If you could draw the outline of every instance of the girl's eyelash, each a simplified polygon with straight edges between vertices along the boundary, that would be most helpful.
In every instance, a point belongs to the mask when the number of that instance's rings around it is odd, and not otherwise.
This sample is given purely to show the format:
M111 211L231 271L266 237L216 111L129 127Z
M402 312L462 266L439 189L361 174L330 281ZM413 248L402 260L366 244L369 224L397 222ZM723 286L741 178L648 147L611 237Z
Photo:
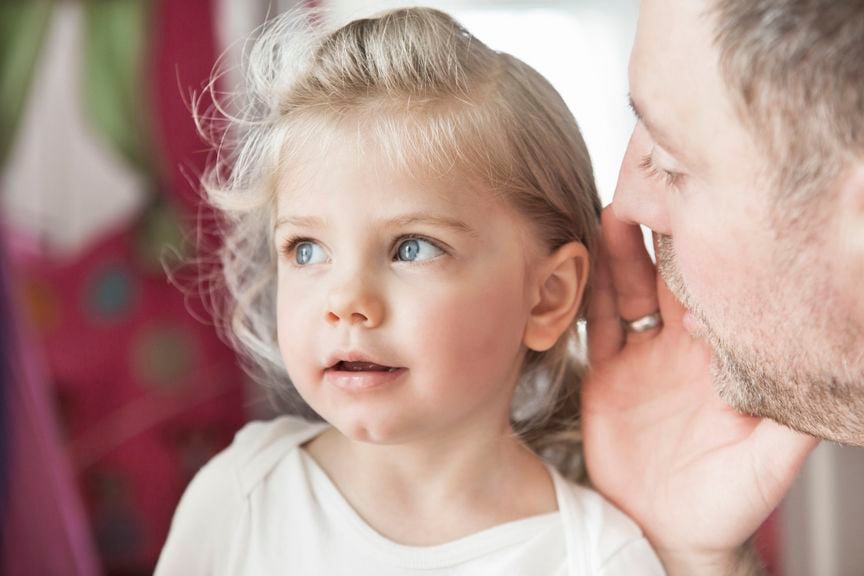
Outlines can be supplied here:
M640 169L651 178L660 179L669 187L674 187L678 182L679 174L658 168L653 161L652 154L648 153L643 156L639 164Z
M303 242L315 242L311 239L306 237L297 236L286 238L282 243L280 251L283 255L287 256L291 256L298 245Z
M446 254L450 251L441 243L431 239L425 236L413 234L409 234L398 237L394 242L392 251L394 259L398 254L398 248L401 243L410 240L421 240L431 244Z

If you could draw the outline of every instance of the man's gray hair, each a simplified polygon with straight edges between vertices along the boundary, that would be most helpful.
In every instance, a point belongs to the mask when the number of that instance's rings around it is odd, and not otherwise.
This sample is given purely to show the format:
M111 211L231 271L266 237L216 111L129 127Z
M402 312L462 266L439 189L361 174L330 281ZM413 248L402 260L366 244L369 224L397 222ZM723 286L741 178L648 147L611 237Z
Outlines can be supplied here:
M739 105L744 120L753 128L757 141L766 147L769 157L778 166L773 177L779 191L778 202L809 201L853 161L864 158L864 0L714 0L713 7L722 73Z

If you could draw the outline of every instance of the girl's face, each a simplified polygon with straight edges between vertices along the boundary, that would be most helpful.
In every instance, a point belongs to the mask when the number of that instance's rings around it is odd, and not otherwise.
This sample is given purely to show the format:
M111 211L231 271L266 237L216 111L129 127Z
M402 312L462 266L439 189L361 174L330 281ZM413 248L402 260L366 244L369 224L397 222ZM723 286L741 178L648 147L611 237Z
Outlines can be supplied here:
M532 302L531 278L544 252L520 215L489 191L475 191L458 178L422 179L397 173L352 143L344 141L308 154L302 173L285 174L278 191L275 245L278 255L278 338L281 354L294 385L311 407L349 438L380 443L396 443L461 433L478 426L507 427L510 400L525 350L523 338Z

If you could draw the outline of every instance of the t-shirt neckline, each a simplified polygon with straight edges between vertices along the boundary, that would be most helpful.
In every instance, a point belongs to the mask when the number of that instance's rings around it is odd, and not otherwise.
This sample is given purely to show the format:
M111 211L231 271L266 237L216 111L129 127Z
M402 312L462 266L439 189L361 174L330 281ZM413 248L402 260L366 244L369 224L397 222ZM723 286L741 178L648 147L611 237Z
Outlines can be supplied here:
M327 474L304 448L299 447L301 458L313 491L324 509L348 527L360 546L367 551L374 550L379 560L404 568L423 569L446 568L477 559L507 547L516 546L555 528L563 530L561 519L561 497L558 484L555 480L554 470L549 470L555 487L558 510L500 524L443 544L427 546L416 546L399 544L382 535L370 526L349 503Z

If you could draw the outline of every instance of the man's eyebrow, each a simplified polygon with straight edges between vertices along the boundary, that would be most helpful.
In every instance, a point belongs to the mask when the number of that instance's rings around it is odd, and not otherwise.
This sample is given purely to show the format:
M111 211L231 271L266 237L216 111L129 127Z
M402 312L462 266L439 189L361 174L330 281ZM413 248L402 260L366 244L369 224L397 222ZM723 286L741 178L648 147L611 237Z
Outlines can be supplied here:
M643 124L650 134L652 138L660 144L668 152L678 157L681 157L679 151L669 141L667 136L657 125L652 122L650 118L647 118L643 112L639 107L631 94L628 97L629 105L638 121Z
M632 95L633 94L628 94L628 102L631 109L637 120L644 123L644 118Z
M379 225L385 227L406 227L423 224L451 229L461 233L477 236L477 232L470 226L462 220L447 216L422 213L408 213L380 222ZM325 223L322 219L311 216L284 216L277 219L274 226L274 231L285 224L303 228L319 228L324 227Z

